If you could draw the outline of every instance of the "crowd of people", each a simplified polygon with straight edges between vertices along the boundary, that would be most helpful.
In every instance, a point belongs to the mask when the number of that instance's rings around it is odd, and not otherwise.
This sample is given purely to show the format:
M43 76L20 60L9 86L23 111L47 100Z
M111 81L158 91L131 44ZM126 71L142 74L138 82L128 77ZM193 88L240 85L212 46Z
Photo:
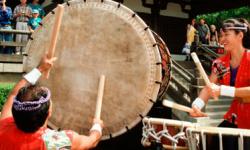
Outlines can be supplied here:
M186 42L182 50L182 54L183 53L187 54L187 58L189 58L191 46L194 41L195 43L195 34L197 34L199 39L198 41L203 44L209 45L212 46L221 46L220 42L219 41L219 35L216 26L212 24L209 28L209 26L205 21L205 19L201 18L197 24L195 19L191 19L191 21L187 26L186 38Z
M0 139L6 142L0 142L0 149L89 149L95 147L102 137L103 121L97 118L94 119L93 123L88 136L81 135L71 130L54 131L47 128L48 119L52 116L52 108L51 93L49 89L35 84L43 74L44 77L51 69L56 58L49 58L45 55L38 66L24 76L15 86L9 95L3 107L0 117ZM225 20L219 33L221 37L219 40L215 25L211 25L209 28L204 19L200 19L200 23L196 24L193 18L187 29L187 38L186 47L190 51L190 47L195 38L195 32L198 31L200 41L204 44L217 45L222 43L227 54L214 60L210 80L211 84L204 87L197 98L193 101L190 116L195 117L207 116L201 111L212 96L215 100L220 96L232 97L233 101L231 105L219 127L229 127L246 129L250 129L250 98L250 43L250 27L248 21L244 19L231 19ZM38 0L33 0L32 4L26 4L26 0L20 0L21 4L17 5L13 12L13 17L11 8L5 5L6 0L2 0L0 12L0 25L1 29L12 29L11 24L12 17L16 23L16 29L21 30L29 30L32 32L38 27L44 15L42 7L38 4ZM237 138L223 138L223 147L228 150L233 149L237 149ZM22 52L22 48L17 48L13 51L7 47L1 47L0 53L9 53L7 54ZM1 40L9 41L13 39L11 34L1 34ZM18 35L15 41L22 42L27 41L27 36L23 35ZM250 138L244 139L244 147L249 149L250 145ZM226 72L221 72L221 68L225 68ZM213 147L213 143L209 146Z
M27 0L20 0L20 4L15 7L13 12L10 7L6 6L6 0L2 0L1 2L0 0L0 29L5 29L9 30L13 29L27 31L34 32L34 30L38 28L41 23L42 19L45 15L45 13L42 7L39 3L39 0L33 0L31 4L27 4ZM23 47L19 47L13 48L15 47L5 46L6 47L1 46L0 49L0 54L22 54L24 50ZM14 41L14 37L13 34L7 33L0 33L0 41ZM27 42L28 40L28 35L26 34L16 34L15 39L16 42Z

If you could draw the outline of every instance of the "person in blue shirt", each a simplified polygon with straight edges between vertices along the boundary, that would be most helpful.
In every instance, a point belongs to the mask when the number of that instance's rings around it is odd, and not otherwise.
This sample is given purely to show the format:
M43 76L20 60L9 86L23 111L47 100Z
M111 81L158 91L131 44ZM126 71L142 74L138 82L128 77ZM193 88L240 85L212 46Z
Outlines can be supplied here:
M33 10L38 10L39 12L39 17L42 18L45 16L45 12L43 8L39 3L39 0L33 0L32 3L28 4L29 7Z
M10 20L12 17L12 10L11 8L6 6L6 0L2 0L1 2L0 0L0 29L5 29L10 30L12 29L11 25L11 21ZM13 41L13 36L12 34L4 33L0 33L0 41ZM0 53L5 54L12 54L13 52L13 48L9 47L0 46Z
M33 31L38 28L42 20L42 19L38 17L39 15L39 11L35 9L35 10L32 11L32 18L29 19L28 23L28 27L31 32L35 32Z

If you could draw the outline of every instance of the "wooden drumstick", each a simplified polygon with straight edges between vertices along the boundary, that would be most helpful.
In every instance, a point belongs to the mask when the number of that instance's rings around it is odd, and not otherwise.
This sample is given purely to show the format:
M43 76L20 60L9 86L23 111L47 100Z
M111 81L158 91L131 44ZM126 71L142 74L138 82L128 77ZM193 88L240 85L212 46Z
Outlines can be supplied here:
M64 9L63 5L59 4L58 4L55 15L55 21L54 26L52 31L51 40L50 38L49 48L47 53L47 57L50 58L52 58L54 56L56 44L60 28L63 14L64 10ZM49 76L49 71L47 72L45 77L48 78Z
M95 118L100 119L101 114L102 102L104 90L105 81L105 77L106 76L102 75L100 77L98 90L97 99L96 105Z
M199 71L207 86L211 86L210 80L209 79L200 62L198 57L195 52L192 52L191 55L193 59L193 60L195 63Z
M191 113L194 111L189 107L175 103L171 101L164 99L166 100L162 100L164 101L162 102L164 106L179 110Z

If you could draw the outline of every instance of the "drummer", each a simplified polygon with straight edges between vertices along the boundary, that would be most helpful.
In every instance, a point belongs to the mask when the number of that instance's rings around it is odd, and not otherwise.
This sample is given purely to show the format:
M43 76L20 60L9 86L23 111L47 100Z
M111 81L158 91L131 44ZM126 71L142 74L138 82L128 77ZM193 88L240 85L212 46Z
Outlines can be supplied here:
M0 118L0 142L0 149L6 149L27 150L40 149L38 150L47 149L89 149L95 147L99 141L102 135L103 124L102 120L94 119L92 128L90 130L89 136L80 135L75 132L70 130L56 131L48 129L47 126L48 119L50 118L52 111L52 107L51 94L49 89L36 85L35 86L36 82L41 75L45 75L51 68L53 64L56 59L54 58L48 59L47 56L44 56L41 61L40 65L24 76L24 78L19 81L9 95L7 100L3 107L2 112Z
M205 105L210 97L214 97L215 99L219 96L225 96L234 98L228 111L224 116L224 121L218 126L223 127L235 127L239 128L250 129L250 90L250 53L248 49L250 48L250 34L249 23L244 19L229 19L223 22L222 32L221 30L223 36L222 41L224 48L227 53L226 55L217 59L213 63L212 72L210 76L210 80L212 83L211 87L206 86L201 92L199 96L192 104L192 109L195 111L189 115L193 116L198 117L205 115L200 111ZM221 85L216 85L215 83L219 83Z

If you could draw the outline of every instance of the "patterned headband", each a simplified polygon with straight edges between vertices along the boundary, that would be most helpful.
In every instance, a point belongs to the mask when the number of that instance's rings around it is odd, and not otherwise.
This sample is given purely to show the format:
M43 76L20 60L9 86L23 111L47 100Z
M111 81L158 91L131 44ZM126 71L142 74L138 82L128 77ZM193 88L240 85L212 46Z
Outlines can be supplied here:
M38 110L41 106L43 104L49 101L51 96L50 90L48 88L44 88L45 91L47 91L47 95L46 98L42 96L38 101L32 101L20 102L17 98L17 97L14 98L13 107L16 111L33 111Z
M240 24L225 23L223 25L223 30L240 30L247 31L247 29L248 25L246 23Z

